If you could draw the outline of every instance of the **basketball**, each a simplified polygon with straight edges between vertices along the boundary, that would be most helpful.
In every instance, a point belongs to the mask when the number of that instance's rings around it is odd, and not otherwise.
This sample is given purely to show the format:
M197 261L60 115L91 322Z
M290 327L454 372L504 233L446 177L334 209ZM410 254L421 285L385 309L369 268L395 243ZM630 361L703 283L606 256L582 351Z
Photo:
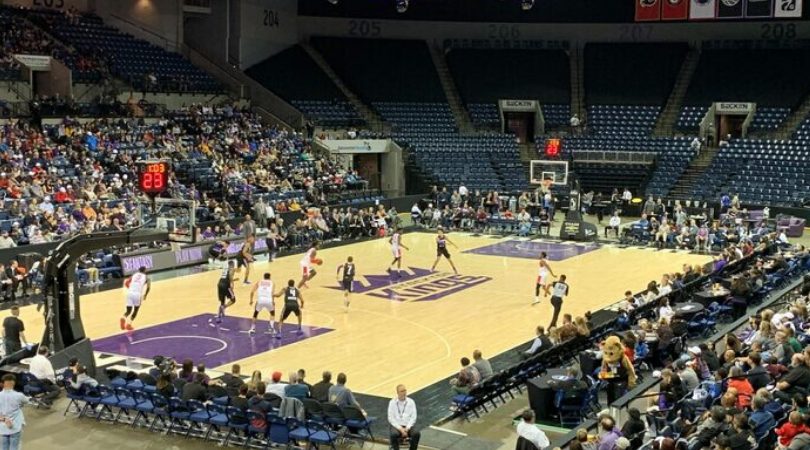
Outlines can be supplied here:
M317 265L321 265L323 264L323 260L319 258L316 258L312 259L312 262Z

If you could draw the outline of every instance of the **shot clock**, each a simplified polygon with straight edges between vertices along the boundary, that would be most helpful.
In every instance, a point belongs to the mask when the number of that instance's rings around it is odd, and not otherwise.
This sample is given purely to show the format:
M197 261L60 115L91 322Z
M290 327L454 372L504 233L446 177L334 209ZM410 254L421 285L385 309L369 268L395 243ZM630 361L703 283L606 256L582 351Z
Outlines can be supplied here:
M545 155L548 157L555 157L560 155L561 147L561 140L556 138L550 138L545 140Z
M154 160L146 160L138 163L138 185L140 190L148 195L153 197L161 194L167 190L168 186L169 169L170 167L168 161Z

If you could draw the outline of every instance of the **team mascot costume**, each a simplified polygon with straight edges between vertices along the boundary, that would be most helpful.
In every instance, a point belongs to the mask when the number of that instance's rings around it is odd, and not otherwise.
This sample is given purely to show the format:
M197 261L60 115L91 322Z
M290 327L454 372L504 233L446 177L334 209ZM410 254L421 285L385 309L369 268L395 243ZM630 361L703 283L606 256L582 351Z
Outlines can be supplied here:
M627 388L631 388L635 386L637 381L635 371L631 362L624 352L624 346L618 336L610 336L605 340L602 350L603 355L600 376L600 378L608 383L607 390L608 404L612 404L617 399L622 396Z

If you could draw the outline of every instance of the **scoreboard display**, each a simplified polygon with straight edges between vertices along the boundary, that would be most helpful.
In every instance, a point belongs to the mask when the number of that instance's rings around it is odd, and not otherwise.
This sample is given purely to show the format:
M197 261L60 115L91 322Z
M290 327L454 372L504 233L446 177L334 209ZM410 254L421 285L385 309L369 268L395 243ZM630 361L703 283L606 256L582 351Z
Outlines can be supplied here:
M169 167L169 162L160 160L143 161L138 163L138 186L140 190L150 196L156 196L165 192L168 187Z

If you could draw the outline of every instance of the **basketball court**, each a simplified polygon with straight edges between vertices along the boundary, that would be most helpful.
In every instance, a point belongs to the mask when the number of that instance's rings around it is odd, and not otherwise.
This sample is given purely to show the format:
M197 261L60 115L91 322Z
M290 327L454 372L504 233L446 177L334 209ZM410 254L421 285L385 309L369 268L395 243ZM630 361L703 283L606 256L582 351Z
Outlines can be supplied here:
M227 371L232 363L240 363L245 375L259 369L266 378L273 372L306 369L313 383L323 370L348 373L349 385L355 392L389 397L398 383L405 383L412 393L458 371L460 358L479 348L488 358L531 340L537 324L548 325L552 309L547 299L533 307L538 253L546 251L555 275L566 274L572 291L563 306L563 313L577 315L602 308L619 300L625 290L638 291L665 272L679 271L684 263L705 263L708 257L676 252L580 243L485 237L453 233L448 236L459 248L449 248L460 274L455 276L446 260L440 261L436 272L429 272L435 257L435 234L416 232L404 235L404 272L401 277L385 272L392 257L387 239L361 242L319 251L324 263L304 293L304 334L295 334L294 315L287 321L279 341L264 333L268 317L264 312L255 337L247 335L253 308L248 305L251 286L236 283L237 303L218 327L207 323L217 310L216 286L220 270L212 270L155 281L131 332L121 331L118 322L124 308L124 292L121 288L81 296L83 322L99 358L112 361L120 356L149 359L158 354L205 363L208 370ZM292 278L298 281L300 255L291 255L272 262L256 262L250 281L256 281L269 270L278 288ZM345 313L335 269L353 255L358 271L350 312ZM42 316L32 307L25 307L21 315L26 324L28 337L42 335Z

